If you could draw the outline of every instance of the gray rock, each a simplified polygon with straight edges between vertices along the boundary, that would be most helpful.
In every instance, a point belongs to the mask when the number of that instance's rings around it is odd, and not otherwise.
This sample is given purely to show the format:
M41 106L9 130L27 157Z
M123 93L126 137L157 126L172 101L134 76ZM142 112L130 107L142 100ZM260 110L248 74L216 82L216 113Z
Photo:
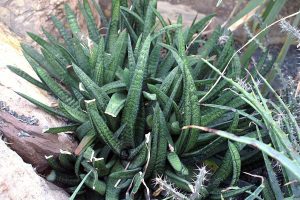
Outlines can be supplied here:
M182 15L184 25L189 25L192 23L196 16L200 19L204 17L205 15L201 13L198 12L189 6L187 5L179 4L175 4L175 5L168 2L160 1L159 1L157 6L158 10L165 19L169 19L172 23L176 23L177 19L179 15Z
M56 186L46 181L42 178L36 174L35 170L33 169L31 165L24 163L20 156L13 151L0 139L0 196L1 200L68 200L68 194L64 191Z
M84 33L88 32L82 15L78 14L81 12L79 12L77 0L40 0L36 1L28 0L0 0L0 23L2 22L7 28L17 35L22 38L22 42L32 43L32 40L27 36L27 32L31 32L39 34L42 34L41 26L51 33L58 35L58 33L53 24L51 18L52 15L56 16L60 20L64 23L66 22L64 11L64 4L68 3L71 7L77 14L77 18L81 27L83 27ZM96 18L97 23L100 24L100 19ZM91 12L95 13L96 11L93 7Z
M0 2L0 22L4 23L11 31L15 33L19 36L28 40L28 37L26 37L26 32L30 32L41 33L41 26L45 26L48 30L53 31L53 25L49 26L50 22L50 15L53 14L61 18L62 16L63 3L67 1L63 0L41 0L37 1L23 0L6 0Z
M40 173L48 167L48 165L44 157L46 155L58 155L61 149L73 152L73 151L78 144L66 134L52 135L54 134L45 134L41 131L47 128L61 126L65 124L65 121L52 116L24 99L13 91L17 91L25 94L50 106L55 104L58 102L46 92L38 88L11 72L7 67L7 65L17 66L37 79L38 79L34 72L23 56L20 49L19 38L9 31L5 26L0 24L0 109L0 119L2 123L0 126L0 133L4 135L9 141L11 143L11 147L27 162L34 165Z

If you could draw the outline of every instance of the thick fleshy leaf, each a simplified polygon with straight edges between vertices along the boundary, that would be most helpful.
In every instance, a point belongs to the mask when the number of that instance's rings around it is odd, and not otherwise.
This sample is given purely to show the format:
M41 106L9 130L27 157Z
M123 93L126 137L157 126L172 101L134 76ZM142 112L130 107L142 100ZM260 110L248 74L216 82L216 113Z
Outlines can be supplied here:
M127 125L126 133L125 133L123 137L125 145L131 146L135 146L134 137L134 128L136 120L138 113L142 91L144 76L146 70L146 66L149 54L149 52L151 41L151 36L148 36L144 43L138 59L137 66L134 73L128 93L127 99L125 103L124 110L122 118L122 123Z

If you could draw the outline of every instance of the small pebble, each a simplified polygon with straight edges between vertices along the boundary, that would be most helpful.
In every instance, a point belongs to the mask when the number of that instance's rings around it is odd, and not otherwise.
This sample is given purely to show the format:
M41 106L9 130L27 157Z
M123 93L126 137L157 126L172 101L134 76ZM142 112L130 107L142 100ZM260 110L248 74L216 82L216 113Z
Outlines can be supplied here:
M20 131L18 134L19 137L30 137L30 134L24 131Z
M34 116L26 116L22 114L23 115L19 115L16 111L10 110L9 105L8 107L4 101L0 101L0 110L2 110L8 113L13 116L20 121L29 125L33 125L38 126L38 124L39 120Z

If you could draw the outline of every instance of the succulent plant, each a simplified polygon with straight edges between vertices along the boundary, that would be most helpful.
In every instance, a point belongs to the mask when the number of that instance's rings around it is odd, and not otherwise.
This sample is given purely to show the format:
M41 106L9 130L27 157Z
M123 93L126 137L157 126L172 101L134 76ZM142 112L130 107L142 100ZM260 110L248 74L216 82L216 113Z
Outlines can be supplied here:
M134 0L130 6L123 0L112 0L112 16L109 24L99 5L94 1L90 4L87 0L78 4L86 22L88 35L83 34L79 27L75 15L67 4L65 7L68 29L54 15L52 19L61 36L62 40L43 30L47 40L32 33L28 34L41 48L40 52L26 44L22 44L23 53L40 80L34 78L16 67L8 66L12 71L57 98L59 105L55 107L48 106L20 92L21 96L50 113L68 120L67 126L48 128L44 133L55 134L62 132L72 132L80 142L75 152L62 151L59 157L46 156L52 171L48 176L48 180L63 184L72 195L70 199L144 199L168 197L178 199L217 199L234 197L252 189L254 185L246 182L240 183L242 161L247 160L247 165L251 165L249 158L256 156L259 152L255 149L239 143L229 142L226 138L194 129L181 129L190 125L212 127L216 129L228 131L237 135L256 136L256 127L248 122L254 120L259 126L262 122L256 116L255 110L249 106L247 100L236 95L227 80L222 79L211 92L207 93L220 75L201 58L208 60L222 72L226 67L226 77L237 82L245 78L247 74L236 55L232 35L221 27L217 27L206 41L200 36L214 15L210 15L198 21L196 19L190 27L183 27L181 15L175 24L168 24L156 9L157 0ZM91 10L91 4L98 12L103 26L108 28L106 33L100 33ZM272 64L266 66L263 55L256 68L264 75ZM272 192L264 191L265 196L272 196ZM197 168L206 164L207 168ZM232 190L224 190L228 186ZM206 173L209 167L210 174Z

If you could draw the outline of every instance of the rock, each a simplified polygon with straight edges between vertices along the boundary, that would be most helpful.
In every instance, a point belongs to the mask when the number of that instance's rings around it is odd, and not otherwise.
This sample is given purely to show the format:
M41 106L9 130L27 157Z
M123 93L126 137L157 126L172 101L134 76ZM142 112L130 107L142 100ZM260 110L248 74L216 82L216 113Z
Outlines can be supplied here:
M12 32L21 37L23 42L32 43L32 40L27 36L27 32L31 32L39 34L42 34L42 26L51 33L58 35L57 31L54 26L51 20L51 15L55 16L64 23L66 22L64 11L64 4L68 3L75 12L77 16L80 26L84 28L84 33L88 32L87 31L86 26L82 16L79 11L77 0L40 0L36 1L26 0L0 0L0 21L8 27ZM99 18L96 18L97 23L100 24ZM93 14L97 11L92 7Z
M204 15L215 13L216 15L214 23L211 24L210 27L212 30L216 25L220 25L227 21L229 17L237 2L236 0L223 0L219 7L216 7L218 0L159 0L162 1L170 2L169 6L165 8L166 11L171 10L175 5L175 7L183 5L186 6L184 10L180 10L177 12L184 13L190 13L188 12L194 13L195 11ZM268 36L268 44L280 44L284 42L286 37L281 31L279 26L273 26ZM298 1L287 1L283 9L282 9L278 18L287 16L300 10L300 5ZM233 32L236 40L242 43L246 43L249 39L247 34L243 26L243 22L240 27ZM243 9L248 1L243 1L241 5L238 10ZM171 15L171 11L169 14Z
M66 151L73 152L77 145L75 141L71 137L66 134L58 134L58 135L42 133L42 127L34 125L29 125L25 123L20 121L10 114L4 111L0 111L0 131L8 142L11 148L15 151L22 157L24 161L31 164L35 167L38 172L43 173L49 168L45 156L53 155L58 156L60 149Z
M63 3L69 3L76 11L80 26L84 28L84 33L86 33L86 26L82 16L79 12L77 0L41 0L37 1L23 0L2 0L0 3L0 22L4 23L11 30L27 42L32 42L26 34L27 31L38 33L41 34L41 26L43 26L52 33L57 33L50 19L50 15L55 15L65 23L63 8ZM201 16L213 13L216 13L215 21L211 24L210 28L214 28L216 25L221 24L227 20L236 3L236 0L224 0L217 9L216 6L218 0L158 0L158 7L164 14L165 18L169 18L173 21L176 21L178 13L181 13L184 17L184 21L185 25L190 24L197 13L201 19ZM296 1L288 1L285 7L281 12L281 16L285 16L299 10L299 3ZM283 39L283 36L278 27L274 27L270 34L270 43L282 43ZM247 36L242 26L239 29L235 30L236 39L242 42L247 41ZM111 8L111 0L99 0L105 14L109 17ZM96 16L97 22L100 28L100 22L98 17ZM94 7L92 12L96 13Z
M0 197L1 200L68 200L68 194L64 191L51 183L48 182L36 174L34 170L31 165L24 163L20 156L19 156L13 151L7 147L4 141L0 140Z
M196 16L198 16L198 19L200 19L204 17L206 15L197 12L197 11L193 9L189 6L181 4L170 4L169 2L159 1L157 7L158 10L165 19L170 19L170 21L175 24L179 15L182 15L184 25L186 26L192 24L192 23Z
M60 149L72 151L78 144L66 134L55 135L45 134L42 133L42 129L64 125L66 121L54 117L43 111L18 95L13 91L18 91L26 94L46 104L51 105L56 103L55 99L45 92L12 73L6 66L9 65L17 66L31 75L38 79L29 65L23 56L19 44L18 37L14 34L8 31L5 26L0 24L0 105L1 109L0 116L0 130L11 144L11 148L23 157L25 161L33 165L40 172L44 171L48 166L44 157L45 155L58 154Z
M5 102L11 109L17 112L21 115L23 114L27 116L34 116L39 119L39 124L42 128L46 128L50 125L51 126L58 126L63 124L64 122L40 111L37 107L31 104L26 100L17 95L14 91L22 92L46 104L50 105L56 103L55 99L50 97L45 91L39 89L13 73L7 68L7 64L8 65L16 66L23 70L35 78L38 79L37 75L34 72L23 56L20 46L18 38L13 33L8 31L5 26L0 24L0 81L1 95L0 100Z
M28 37L26 36L26 32L31 31L29 32L41 33L41 26L45 26L49 30L53 32L53 25L50 27L48 26L50 21L50 14L53 14L59 18L62 18L63 2L64 4L65 0L42 0L37 1L21 0L5 0L0 2L0 13L5 13L0 15L0 22L4 23L10 30L19 36L29 41Z

